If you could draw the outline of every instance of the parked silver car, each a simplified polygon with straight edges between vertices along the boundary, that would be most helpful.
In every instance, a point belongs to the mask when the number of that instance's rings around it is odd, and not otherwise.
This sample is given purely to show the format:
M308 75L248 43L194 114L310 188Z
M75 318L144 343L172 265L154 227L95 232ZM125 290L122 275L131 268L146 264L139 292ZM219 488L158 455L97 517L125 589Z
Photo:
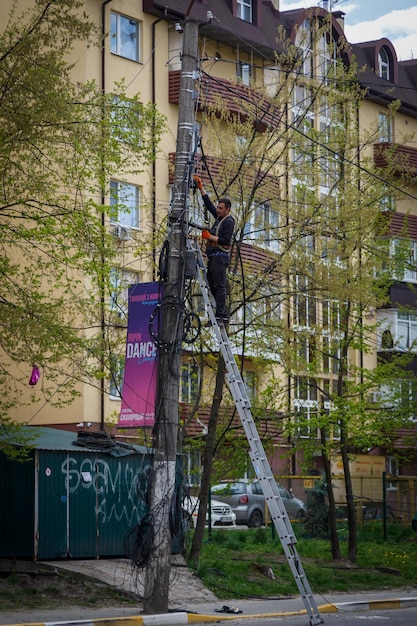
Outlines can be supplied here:
M245 524L249 527L259 527L263 525L265 521L265 500L259 480L248 482L243 480L232 482L223 482L212 487L211 490L212 497L228 504L236 515L236 524ZM296 498L286 489L277 483L278 488L289 518L299 520L303 518L306 513L304 504L300 499Z
M236 522L236 517L229 504L222 501L211 500L211 526L235 526ZM195 528L196 526L199 506L199 498L192 496L188 496L183 503L183 507L184 515L188 522L190 528ZM209 513L207 510L206 517L206 524L209 524Z

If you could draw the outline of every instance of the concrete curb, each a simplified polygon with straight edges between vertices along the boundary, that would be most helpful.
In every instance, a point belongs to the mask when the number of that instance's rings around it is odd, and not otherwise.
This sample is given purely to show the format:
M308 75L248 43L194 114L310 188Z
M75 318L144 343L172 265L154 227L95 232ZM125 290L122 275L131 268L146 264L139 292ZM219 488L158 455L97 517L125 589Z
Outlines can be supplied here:
M110 618L102 618L95 620L84 620L49 622L31 622L30 626L173 626L187 624L207 623L240 619L256 619L302 615L308 613L305 609L297 611L293 611L257 614L240 614L224 616L220 615L209 615L194 613L180 612L164 614ZM317 607L320 613L329 613L396 609L417 607L417 597L369 601L357 601L325 604ZM24 624L12 624L8 626L29 626L28 622Z
M343 603L327 604L318 607L320 612L327 613L332 612L365 611L388 609L396 609L416 607L417 605L417 597L410 598L404 598L369 601L354 601Z

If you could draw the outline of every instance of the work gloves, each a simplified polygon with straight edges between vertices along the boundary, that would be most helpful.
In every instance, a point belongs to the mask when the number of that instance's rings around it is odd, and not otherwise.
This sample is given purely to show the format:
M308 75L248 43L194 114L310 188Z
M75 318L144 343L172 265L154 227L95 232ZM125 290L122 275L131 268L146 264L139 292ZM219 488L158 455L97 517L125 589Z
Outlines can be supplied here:
M197 175L194 175L194 181L199 190L201 191L203 187L201 177Z
M204 229L202 232L202 238L208 240L210 238L210 234L212 234L208 231L210 230Z

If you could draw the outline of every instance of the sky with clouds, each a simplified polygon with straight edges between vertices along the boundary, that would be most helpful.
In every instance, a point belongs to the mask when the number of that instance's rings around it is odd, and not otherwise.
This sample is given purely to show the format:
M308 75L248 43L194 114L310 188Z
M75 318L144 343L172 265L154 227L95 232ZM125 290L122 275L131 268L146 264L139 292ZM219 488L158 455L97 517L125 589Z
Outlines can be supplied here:
M417 58L417 0L327 0L333 11L338 10L345 12L345 33L349 42L354 43L369 41L386 37L393 43L399 60ZM322 0L280 0L279 7L281 11L294 9L302 7L323 6Z

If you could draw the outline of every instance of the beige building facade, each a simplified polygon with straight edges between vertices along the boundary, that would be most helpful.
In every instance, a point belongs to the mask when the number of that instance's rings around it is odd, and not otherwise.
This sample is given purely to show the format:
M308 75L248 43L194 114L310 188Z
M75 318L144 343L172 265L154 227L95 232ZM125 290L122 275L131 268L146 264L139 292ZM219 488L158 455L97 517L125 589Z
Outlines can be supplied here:
M312 205L305 198L331 198L331 174L341 161L333 151L325 155L328 129L334 126L331 107L324 113L326 98L333 90L328 78L339 57L348 65L356 58L362 100L356 112L356 132L367 139L358 139L356 155L350 139L349 166L359 181L371 168L378 186L384 185L384 167L389 171L385 193L379 192L380 209L390 224L383 236L410 242L410 262L390 287L390 301L380 308L368 309L365 324L381 326L374 332L374 351L349 348L349 362L371 370L386 350L412 350L417 336L416 299L410 286L417 283L417 155L414 141L417 128L417 60L398 61L395 50L388 39L338 47L343 38L343 11L329 12L323 9L279 11L279 2L200 0L166 0L162 2L147 0L85 0L85 11L104 32L103 47L77 46L68 57L74 62L74 80L95 80L108 94L123 79L128 97L139 94L142 102L152 102L168 121L154 164L137 176L127 177L123 171L108 182L107 204L128 194L131 213L121 213L107 223L119 253L118 274L125 283L157 280L159 253L166 234L166 219L172 198L184 21L186 16L199 22L198 66L195 73L196 101L195 120L202 138L193 167L212 194L225 192L232 196L241 254L254 292L245 314L266 316L253 331L253 338L274 317L272 327L283 332L265 346L254 340L243 356L245 378L254 398L269 387L266 373L275 355L274 378L280 380L282 400L272 408L272 414L304 415L298 436L315 439L317 429L308 427L308 418L323 409L331 413L331 394L337 382L337 354L332 353L317 371L317 344L325 354L324 342L330 336L331 300L304 296L319 266L307 277L290 269L289 261L263 284L253 278L267 270L273 256L296 263L295 243L287 244L291 237L303 243L301 258L306 259L306 247L314 251L314 262L327 254L323 233L303 229L294 217L297 202L312 223ZM108 379L101 386L81 385L73 403L56 410L36 396L31 404L11 411L9 416L22 423L68 429L115 430L120 406L120 389ZM196 348L186 346L179 397L184 415L189 414L201 375L203 379L203 404L209 405L214 378L213 366L194 367ZM247 172L244 184L237 186L233 161L252 141L248 123L256 117L258 135L242 162ZM245 307L236 295L231 324L237 352L241 351ZM289 456L284 462L273 452L276 472L300 473L302 462ZM205 406L187 426L190 436L204 435L208 414ZM263 144L263 158L266 186L249 184ZM278 426L269 434L274 448L291 450L292 444ZM201 203L192 191L190 203L193 219L204 219ZM282 344L300 341L303 366ZM384 330L390 332L394 343L388 348L381 343ZM1 3L0 20L4 24L9 2ZM278 283L294 285L282 298ZM310 103L313 91L322 99L319 107ZM279 133L289 141L284 147L278 142ZM216 348L205 338L205 352ZM294 61L294 50L302 55L302 62ZM318 386L307 382L314 376L321 382ZM253 295L257 289L262 296L260 304ZM293 55L290 71L285 65ZM261 362L269 349L267 364ZM313 160L310 149L320 155ZM314 344L319 330L322 337ZM242 282L237 278L232 289Z

